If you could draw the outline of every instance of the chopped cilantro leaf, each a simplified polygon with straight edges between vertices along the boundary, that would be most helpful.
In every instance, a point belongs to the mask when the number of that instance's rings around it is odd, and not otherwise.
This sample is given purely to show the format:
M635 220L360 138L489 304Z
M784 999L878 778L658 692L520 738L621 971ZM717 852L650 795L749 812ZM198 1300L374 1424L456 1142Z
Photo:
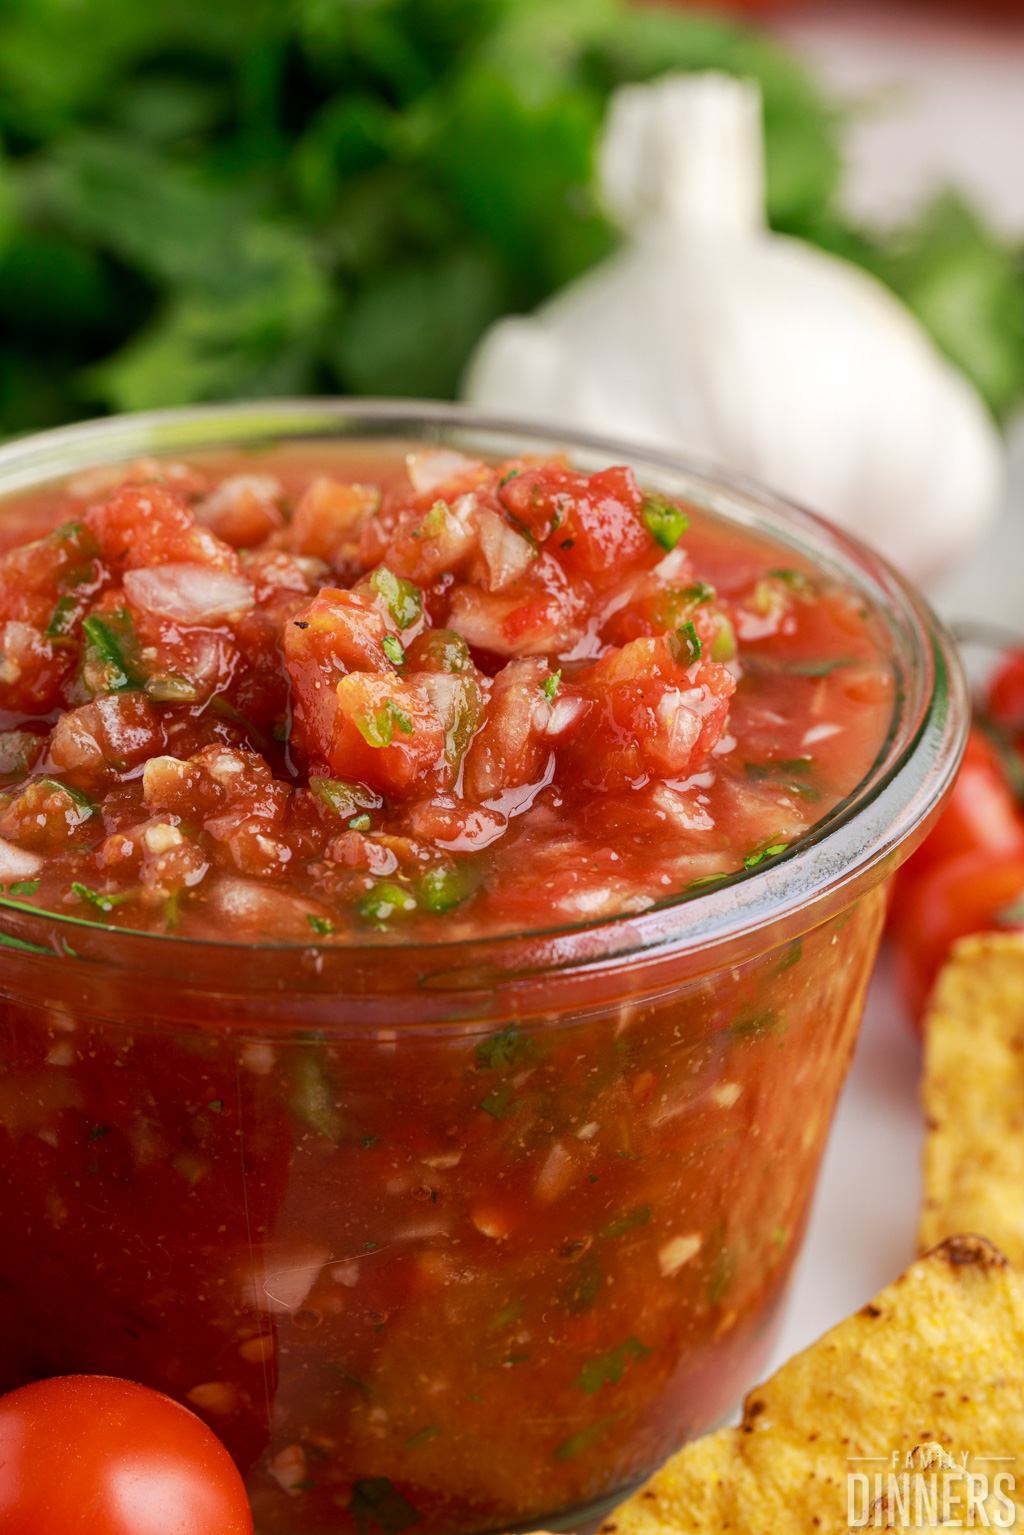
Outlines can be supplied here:
M561 671L559 670L550 674L541 685L541 691L549 703L553 702L555 696L559 688L561 680Z
M87 1143L91 1143L110 1133L112 1126L100 1124L93 1127L89 1132L86 1138Z
M82 666L82 674L86 687L94 694L112 693L135 689L141 685L141 680L128 659L128 650L134 647L134 635L128 615L126 611L104 618L93 614L83 620L82 628L86 643Z
M45 633L48 639L62 639L67 637L74 626L80 603L71 593L60 598L54 608Z
M614 1239L626 1234L630 1231L648 1224L651 1218L651 1208L647 1205L643 1205L622 1215L600 1230L599 1235L605 1239Z
M697 634L693 621L689 620L678 628L675 634L669 638L669 645L675 660L688 667L700 660L703 650L703 645Z
M592 1448L602 1439L609 1427L622 1417L622 1413L618 1412L602 1419L577 1433L557 1448L554 1452L554 1459L559 1462L570 1460Z
M12 883L9 888L9 894L13 896L22 896L27 897L36 893L40 886L40 878L22 880Z
M406 1440L405 1445L407 1449L417 1448L430 1442L441 1435L443 1431L437 1426L432 1424L426 1426L415 1433Z
M371 1535L374 1525L385 1535L402 1535L402 1532L422 1522L423 1517L407 1499L395 1489L390 1479L383 1477L357 1479L353 1484L349 1512L356 1525L358 1535Z
M711 1305L716 1305L722 1300L732 1284L735 1276L735 1260L729 1252L723 1249L716 1260L710 1279L708 1287L708 1300Z
M78 881L72 881L71 890L79 899L92 905L105 913L109 913L122 903L130 898L131 892L124 892L114 895L109 895L97 892Z
M476 1046L476 1058L479 1065L491 1069L503 1069L519 1064L528 1059L536 1050L536 1043L531 1035L523 1033L514 1023L501 1032L482 1041Z
M222 1099L211 1100L207 1105L207 1108L212 1112L220 1115L223 1111L224 1104Z
M767 859L772 858L786 851L789 846L789 842L776 842L754 851L744 856L743 862L746 869L751 869L757 866Z
M313 914L307 914L306 919L313 931L320 936L326 936L332 934L335 930L335 925L330 919Z
M779 580L792 592L796 595L804 597L812 597L815 593L815 587L811 579L804 572L794 569L780 568L771 570L767 573L769 577Z
M780 669L792 675L809 678L819 678L827 676L836 670L857 664L857 659L848 657L819 661L810 661L789 665Z
M686 890L697 890L720 881L729 877L729 874L725 871L721 871L697 878L689 882L686 886Z
M479 1107L497 1121L501 1121L511 1117L520 1112L524 1106L520 1101L513 1100L512 1095L513 1089L509 1084L505 1084L491 1091L480 1103Z
M641 507L641 516L652 537L667 551L673 550L689 526L689 518L680 508L664 496L656 494L644 497Z
M642 1359L650 1354L650 1350L634 1336L608 1352L597 1356L586 1364L574 1384L588 1395L594 1395L603 1385L619 1383L629 1362Z

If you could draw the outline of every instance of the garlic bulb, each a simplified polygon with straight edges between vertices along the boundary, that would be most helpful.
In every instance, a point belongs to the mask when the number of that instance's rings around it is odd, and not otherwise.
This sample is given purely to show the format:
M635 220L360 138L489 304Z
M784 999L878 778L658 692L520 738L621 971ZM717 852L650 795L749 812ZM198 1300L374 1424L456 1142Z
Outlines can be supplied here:
M630 236L624 248L565 289L530 318L504 318L486 334L467 372L466 391L473 403L510 414L603 432L739 471L833 519L875 545L913 578L925 582L965 552L992 519L1003 490L1003 450L998 433L974 388L937 350L920 324L880 281L802 241L773 234L765 227L760 99L756 86L711 72L621 88L612 98L600 159L601 182L608 208Z

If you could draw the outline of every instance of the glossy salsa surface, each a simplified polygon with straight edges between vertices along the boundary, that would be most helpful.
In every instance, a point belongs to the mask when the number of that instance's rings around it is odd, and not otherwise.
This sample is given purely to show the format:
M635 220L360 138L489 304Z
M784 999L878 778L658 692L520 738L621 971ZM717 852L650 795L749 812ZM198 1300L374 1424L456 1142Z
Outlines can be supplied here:
M149 462L89 474L8 506L0 585L0 880L9 898L89 921L189 937L328 944L459 939L568 925L636 911L775 858L856 787L876 757L893 709L893 675L860 597L767 543L639 487L625 467L583 477L558 462L486 464L443 449L374 457L309 450L230 461Z
M519 977L482 1004L457 988L396 1028L353 994L326 1017L306 1008L301 978L319 963L386 965L407 993L404 945L557 928L617 917L766 867L855 790L879 754L893 711L895 676L860 596L765 540L640 488L621 467L584 478L559 462L486 464L435 449L302 448L101 471L6 503L0 585L0 854L4 901L90 921L111 953L149 940L119 929L223 943L224 984L182 976L153 998L117 964L4 948L0 973L0 1390L54 1372L107 1371L160 1387L206 1416L244 1469L263 1535L461 1535L536 1520L610 1496L727 1413L763 1361L853 1042L881 925L881 890L769 953L708 973L706 960L616 960L557 1006L544 975ZM254 943L275 1004L230 988Z

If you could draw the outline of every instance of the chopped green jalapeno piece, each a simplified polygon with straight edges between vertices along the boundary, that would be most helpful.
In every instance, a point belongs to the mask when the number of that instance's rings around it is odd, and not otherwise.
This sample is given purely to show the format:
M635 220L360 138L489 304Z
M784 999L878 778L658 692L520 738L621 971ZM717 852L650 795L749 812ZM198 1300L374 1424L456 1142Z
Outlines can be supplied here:
M416 909L417 903L415 897L408 888L391 881L380 881L358 901L359 915L382 924L392 918L408 915Z
M673 550L689 526L689 517L676 505L664 496L656 494L644 497L641 506L641 516L652 537L667 551Z
M443 913L454 909L466 899L468 892L465 879L459 869L437 866L424 874L417 887L418 901L423 909L437 913Z
M289 1107L295 1119L336 1144L341 1141L345 1126L344 1116L337 1101L338 1095L336 1087L328 1072L320 1050L312 1048L292 1051L289 1063L289 1075L291 1086Z
M403 666L405 662L405 652L399 640L394 635L386 635L382 642L382 647L387 658L397 667Z
M470 669L472 663L468 644L462 635L453 630L437 629L423 632L414 640L409 656L410 664L413 669L452 673L459 673Z
M382 804L382 797L363 784L349 780L312 776L309 780L310 791L340 817L351 817L355 813L378 809ZM366 826L353 829L368 829L371 819L366 815Z
M155 702L194 702L199 697L196 685L188 678L176 675L150 676L145 685L145 693Z
M354 717L354 723L368 745L380 749L391 745L395 738L396 727L401 734L412 736L415 729L412 718L389 697L379 709L362 711Z
M348 829L360 832L366 832L370 830L372 826L372 818L368 813L363 812L351 818L348 822Z
M399 629L408 628L420 618L422 611L422 598L419 588L409 580L398 577L383 565L370 578L371 584L383 599L387 606L392 619Z

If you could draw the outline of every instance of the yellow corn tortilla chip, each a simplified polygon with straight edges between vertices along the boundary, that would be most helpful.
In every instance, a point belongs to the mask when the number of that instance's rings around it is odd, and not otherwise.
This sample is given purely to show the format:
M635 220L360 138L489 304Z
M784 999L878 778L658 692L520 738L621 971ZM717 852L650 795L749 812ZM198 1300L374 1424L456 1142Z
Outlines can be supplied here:
M889 1518L887 1478L925 1467L930 1475L943 1451L987 1484L972 1483L976 1503L985 1497L990 1527L999 1508L1008 1524L1024 1512L1024 1285L1002 1254L980 1237L955 1237L909 1268L869 1304L788 1363L747 1397L742 1425L718 1431L683 1448L640 1490L605 1520L600 1535L808 1535L874 1526L874 1505L881 1496L880 1525ZM953 1477L950 1495L952 1516L968 1528L966 1483ZM1003 1489L1001 1501L993 1496L994 1477L1001 1473L1020 1483L1021 1493ZM984 1527L979 1511L969 1523Z
M925 1197L919 1228L919 1246L925 1252L954 1232L979 1232L990 1238L1024 1273L1024 935L988 934L962 939L939 977L926 1021L925 1067L922 1094L927 1124L924 1158Z

